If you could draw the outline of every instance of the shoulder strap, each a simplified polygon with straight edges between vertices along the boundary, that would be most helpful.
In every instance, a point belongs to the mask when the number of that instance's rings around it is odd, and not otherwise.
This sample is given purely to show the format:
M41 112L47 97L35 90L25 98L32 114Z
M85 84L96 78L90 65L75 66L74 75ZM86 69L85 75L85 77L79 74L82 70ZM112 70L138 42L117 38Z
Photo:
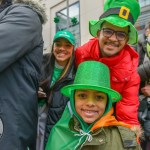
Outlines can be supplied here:
M130 148L134 147L134 149L137 145L136 139L136 135L131 129L120 126L117 126L118 129L121 136L121 137L123 144L124 148L128 148L126 149Z

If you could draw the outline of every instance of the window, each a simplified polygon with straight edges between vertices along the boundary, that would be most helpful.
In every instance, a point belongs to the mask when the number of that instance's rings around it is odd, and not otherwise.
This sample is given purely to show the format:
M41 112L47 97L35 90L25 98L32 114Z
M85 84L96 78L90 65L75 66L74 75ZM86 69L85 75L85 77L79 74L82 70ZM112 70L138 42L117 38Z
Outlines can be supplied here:
M56 17L60 18L59 19L59 21L60 22L56 23L56 31L64 30L68 30L73 33L74 37L75 35L76 42L76 46L79 46L80 44L80 30L79 15L79 2L75 3L69 6L67 10L67 7L62 10L58 12L56 12ZM68 14L67 12L68 10Z

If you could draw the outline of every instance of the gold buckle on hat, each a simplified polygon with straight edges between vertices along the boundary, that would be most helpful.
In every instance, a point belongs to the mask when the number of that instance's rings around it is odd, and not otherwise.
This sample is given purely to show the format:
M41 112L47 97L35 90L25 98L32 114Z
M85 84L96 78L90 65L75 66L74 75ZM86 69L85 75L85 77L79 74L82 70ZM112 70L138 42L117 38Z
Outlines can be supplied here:
M129 16L130 10L130 9L124 6L123 5L120 9L119 15L122 19L123 18L127 20Z

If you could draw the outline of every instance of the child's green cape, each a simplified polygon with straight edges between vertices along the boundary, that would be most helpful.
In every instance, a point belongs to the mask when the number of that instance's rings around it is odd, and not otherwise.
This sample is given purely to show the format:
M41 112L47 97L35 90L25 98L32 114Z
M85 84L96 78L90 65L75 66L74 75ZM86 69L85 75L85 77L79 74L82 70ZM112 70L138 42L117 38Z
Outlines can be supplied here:
M87 139L85 138L91 139L88 137L92 136L90 134L82 132L81 133L72 131L70 130L68 125L70 120L72 116L72 114L70 113L68 105L67 105L65 110L61 118L58 122L53 128L52 130L46 146L46 150L76 150L79 145L83 145L81 144Z
M69 129L69 122L72 116L71 109L70 105L67 105L65 110L61 118L58 122L53 128L49 137L48 142L46 146L46 150L76 150L81 148L83 144L87 141L92 141L92 134L91 136L90 131L92 132L97 129L101 127L114 126L123 126L129 128L131 128L131 125L126 124L122 122L117 121L115 117L113 116L114 110L113 108L104 116L99 120L92 125L92 127L88 128L87 132L80 130L80 132L76 132ZM70 104L69 102L68 104Z

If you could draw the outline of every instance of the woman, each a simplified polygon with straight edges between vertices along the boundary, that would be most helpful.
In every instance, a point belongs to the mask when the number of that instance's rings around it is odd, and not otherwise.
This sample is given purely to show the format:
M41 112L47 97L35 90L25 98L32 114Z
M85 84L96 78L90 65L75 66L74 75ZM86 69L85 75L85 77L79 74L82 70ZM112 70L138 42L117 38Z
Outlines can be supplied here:
M43 150L44 146L47 142L48 137L52 128L60 118L62 114L69 99L60 93L60 89L64 86L72 83L73 81L75 72L74 67L74 56L75 40L73 34L68 31L58 31L55 35L53 41L52 49L52 53L44 55L43 59L42 74L39 92L39 119L38 134L37 149L39 150Z

